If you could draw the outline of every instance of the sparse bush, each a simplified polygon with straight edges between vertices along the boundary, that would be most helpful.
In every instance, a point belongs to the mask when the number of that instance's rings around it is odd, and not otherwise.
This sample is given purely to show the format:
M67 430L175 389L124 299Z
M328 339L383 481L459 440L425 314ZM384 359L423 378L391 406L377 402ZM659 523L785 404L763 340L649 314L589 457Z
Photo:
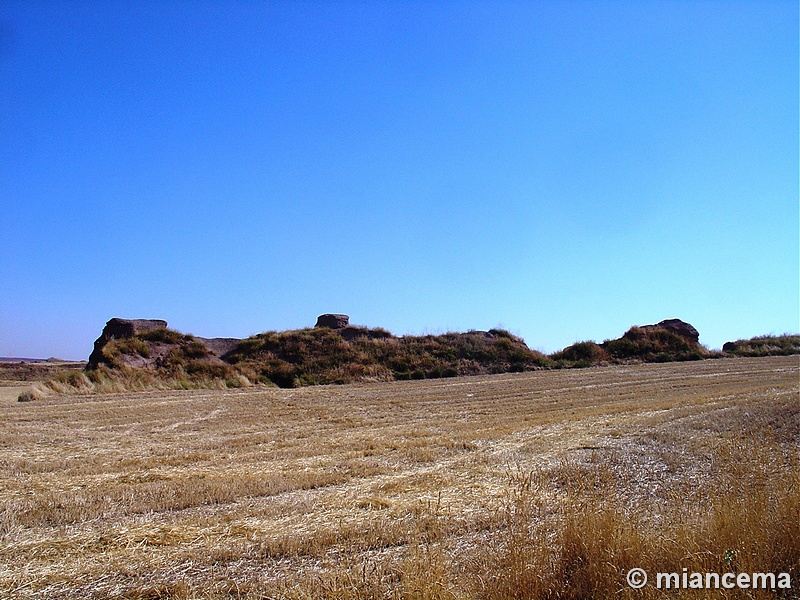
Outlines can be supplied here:
M226 379L235 377L235 371L230 365L219 362L213 362L198 360L192 360L186 364L185 370L188 375L194 377L199 377L209 379Z
M18 402L30 402L44 398L45 394L41 390L35 386L30 388L22 391L18 396Z
M121 354L125 354L132 355L137 354L143 357L147 358L151 355L150 346L145 341L137 337L132 337L130 338L121 339L111 342L117 346L117 351Z
M106 344L102 349L101 354L102 358L100 363L113 367L119 367L123 365L122 355L135 356L140 356L146 358L151 357L151 349L147 342L135 336L128 338L121 338L113 339Z
M705 349L697 343L667 329L651 329L647 330L637 327L632 327L619 339L605 341L600 347L616 360L639 360L647 362L664 362L702 359L705 355Z
M576 343L550 356L555 361L561 361L565 366L580 367L586 367L611 361L611 355L606 350L596 343L592 341L585 341Z
M194 359L203 358L209 356L210 353L207 347L202 343L196 340L192 340L182 346L184 354L187 358Z
M723 347L723 353L734 356L756 357L774 355L787 355L800 354L800 335L784 334L780 336L773 336L771 335L759 336L745 340L738 340L734 342L727 342Z
M192 336L187 335L171 329L165 328L159 328L139 333L135 337L143 341L158 342L169 344L181 344L181 343L193 340Z

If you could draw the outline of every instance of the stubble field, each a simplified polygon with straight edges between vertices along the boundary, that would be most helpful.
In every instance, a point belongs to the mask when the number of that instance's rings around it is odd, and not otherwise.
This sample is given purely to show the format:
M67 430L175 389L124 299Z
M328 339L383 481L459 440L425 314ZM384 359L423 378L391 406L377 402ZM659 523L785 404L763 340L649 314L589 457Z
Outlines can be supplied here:
M609 367L420 381L285 389L261 388L51 397L31 403L0 400L0 598L665 598L652 584L638 591L628 588L624 575L635 566L649 571L789 572L793 589L776 592L785 597L800 597L800 363L794 356ZM776 598L775 592L758 590L671 590L667 597Z

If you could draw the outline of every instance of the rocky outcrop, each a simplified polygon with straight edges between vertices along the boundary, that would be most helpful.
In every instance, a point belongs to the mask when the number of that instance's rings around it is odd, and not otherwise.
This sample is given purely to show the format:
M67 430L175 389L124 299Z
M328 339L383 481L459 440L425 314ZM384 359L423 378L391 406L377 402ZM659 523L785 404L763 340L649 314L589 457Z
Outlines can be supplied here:
M194 339L199 342L205 345L209 352L218 357L222 358L234 350L242 341L242 339L236 338L204 338L195 336Z
M149 331L167 328L167 321L156 319L132 319L112 318L106 324L100 336L94 343L93 350L89 357L88 364L89 368L96 368L103 360L102 348L114 339L120 339L131 338L138 334Z
M106 324L99 338L95 341L93 350L89 358L88 367L95 368L101 363L106 362L102 350L111 340L133 338L141 334L158 330L164 330L164 339L159 340L154 339L148 343L151 351L148 360L134 356L125 361L133 366L142 367L156 362L166 354L171 347L192 341L198 342L206 348L210 357L222 358L236 348L242 340L238 338L206 338L190 336L167 331L168 321L157 319L132 319L112 318ZM203 350L194 350L194 354L199 354Z
M110 338L123 338L132 337L140 333L157 329L165 329L168 325L167 321L158 319L132 319L112 318L107 322L101 335Z
M318 317L315 327L324 327L336 330L348 327L349 323L349 316L344 314L323 314Z
M640 327L641 330L647 331L659 329L670 331L683 337L695 343L699 342L699 333L697 329L690 324L679 319L668 319L653 325L645 325Z

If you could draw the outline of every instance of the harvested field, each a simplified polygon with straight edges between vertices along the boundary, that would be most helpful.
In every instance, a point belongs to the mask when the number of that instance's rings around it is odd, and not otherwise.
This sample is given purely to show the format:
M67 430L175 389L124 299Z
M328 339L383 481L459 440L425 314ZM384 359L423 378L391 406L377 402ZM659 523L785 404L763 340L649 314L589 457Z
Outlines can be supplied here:
M579 369L418 381L284 389L199 390L53 397L28 403L0 400L0 598L661 598L665 593L652 587L628 589L624 576L632 566L650 571L790 572L793 586L783 597L800 597L800 367L795 356ZM771 590L671 590L668 597L776 597Z

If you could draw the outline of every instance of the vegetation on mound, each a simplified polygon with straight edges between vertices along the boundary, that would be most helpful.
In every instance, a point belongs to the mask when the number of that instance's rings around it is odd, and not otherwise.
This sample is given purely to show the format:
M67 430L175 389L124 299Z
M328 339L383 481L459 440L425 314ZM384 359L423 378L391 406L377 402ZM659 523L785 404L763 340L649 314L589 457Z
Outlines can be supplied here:
M590 341L579 342L551 355L552 366L558 368L567 367L576 368L607 364L615 364L635 362L669 362L738 356L745 357L756 357L800 354L800 335L760 336L749 339L726 343L721 351L710 350L693 340L667 329L651 328L642 328L634 326L618 339L607 340L600 344Z
M754 356L800 354L800 335L764 336L725 344L723 352L711 351L697 342L697 330L683 322L672 320L664 323L685 325L690 335L659 326L631 327L622 337L599 344L593 341L579 342L549 356L530 349L522 339L500 329L431 335L397 337L385 329L348 326L338 329L319 327L279 332L271 331L246 338L221 358L199 339L164 327L150 329L122 337L112 337L103 345L96 345L93 355L96 360L83 371L64 371L46 381L46 388L58 392L118 391L159 388L215 388L240 387L255 384L295 387L322 384L343 384L362 381L386 381L519 372L542 368L578 368L598 365L697 360L727 356ZM26 394L22 401L34 400Z
M551 355L554 367L562 367L579 368L607 364L622 364L634 362L669 362L715 358L722 355L709 350L694 340L667 329L649 327L645 328L633 326L621 338L606 340L601 344L591 341L579 342Z
M251 380L260 383L272 383L281 387L293 387L318 383L343 383L354 380L354 368L347 369L349 365L363 365L366 361L364 357L359 357L352 344L345 341L343 337L333 330L325 328L308 329L279 332L273 331L262 333L242 341L226 358Z
M745 340L738 340L734 342L727 342L723 347L723 351L726 355L749 357L757 357L775 355L787 355L800 354L800 335L784 334L780 336L773 336L771 335L759 336Z
M593 341L582 341L574 344L562 350L551 355L550 357L554 362L554 366L561 367L573 367L578 368L610 363L612 359L611 355L602 347Z
M161 328L136 334L130 337L112 339L102 347L97 364L115 368L119 368L133 364L150 367L156 370L174 371L176 368L184 366L191 361L209 357L210 353L206 346L189 335L165 328ZM145 360L137 361L135 357Z
M528 348L522 339L500 329L433 335L396 337L384 329L349 326L341 331L322 327L279 332L273 331L262 333L243 340L222 359L215 355L200 341L190 336L163 327L108 341L100 350L98 364L88 366L84 371L64 373L48 381L47 387L59 393L67 392L118 391L160 388L237 387L259 384L293 387L322 384L341 384L362 381L385 381L434 378L523 371L550 366L550 360L544 355Z
M547 366L549 360L540 353L530 350L522 340L503 330L484 332L450 333L438 335L394 337L381 330L361 329L362 335L348 334L348 341L337 331L325 328L310 328L294 331L262 333L245 340L225 358L252 381L271 382L281 387L361 381L380 381L435 378L478 374L516 372Z
M137 333L129 337L111 339L100 350L96 365L89 364L84 371L63 374L48 380L47 386L57 392L75 391L82 392L100 391L107 392L147 389L182 389L240 387L250 385L250 381L244 377L231 365L214 356L204 344L193 337L167 328L160 328Z
M606 341L600 346L616 361L624 361L633 359L645 362L669 362L674 361L697 360L708 357L708 351L698 343L674 332L663 329L645 329L633 326L621 338Z

